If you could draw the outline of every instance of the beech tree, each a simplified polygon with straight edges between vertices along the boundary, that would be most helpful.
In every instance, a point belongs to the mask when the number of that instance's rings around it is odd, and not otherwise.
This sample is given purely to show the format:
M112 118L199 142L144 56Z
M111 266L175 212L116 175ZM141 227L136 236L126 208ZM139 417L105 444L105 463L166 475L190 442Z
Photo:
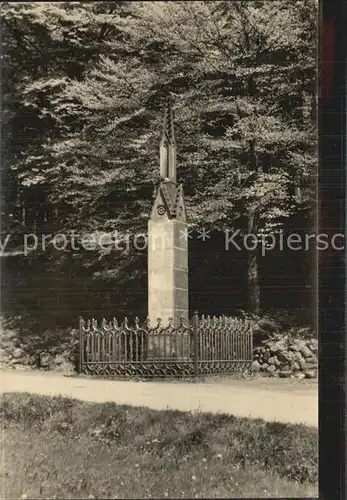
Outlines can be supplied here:
M282 1L270 2L229 2L141 3L133 8L142 12L136 27L144 39L154 36L163 43L176 49L175 55L166 66L165 74L185 76L191 84L186 94L190 98L183 105L187 113L182 112L184 123L200 123L201 142L196 139L195 163L196 175L199 179L193 200L200 209L195 217L202 223L210 222L215 227L235 226L256 237L277 230L283 226L283 221L300 207L311 208L316 161L314 104L316 95L315 76L315 16L316 2L294 2L290 5ZM258 271L258 249L248 251L249 310L258 313L260 305ZM185 166L192 170L188 155Z

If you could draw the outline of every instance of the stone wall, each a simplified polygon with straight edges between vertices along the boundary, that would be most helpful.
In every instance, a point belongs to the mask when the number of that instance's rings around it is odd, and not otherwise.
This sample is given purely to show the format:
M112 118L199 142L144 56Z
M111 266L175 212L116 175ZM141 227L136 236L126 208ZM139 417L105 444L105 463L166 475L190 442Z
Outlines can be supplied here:
M316 378L318 373L318 343L317 339L298 339L287 337L279 337L263 341L262 345L254 348L253 372L263 375L274 377L288 378L292 377L303 378Z

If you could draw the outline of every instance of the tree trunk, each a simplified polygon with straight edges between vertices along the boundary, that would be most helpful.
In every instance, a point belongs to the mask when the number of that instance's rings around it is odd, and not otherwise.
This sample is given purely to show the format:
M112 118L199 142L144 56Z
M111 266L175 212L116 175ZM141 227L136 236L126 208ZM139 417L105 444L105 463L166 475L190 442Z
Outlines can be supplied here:
M258 249L257 247L253 250L247 250L248 253L247 258L248 298L248 312L255 314L259 314L260 308L260 292L259 285L258 262ZM257 231L255 218L255 214L253 210L250 210L248 218L248 234L253 234L257 237Z

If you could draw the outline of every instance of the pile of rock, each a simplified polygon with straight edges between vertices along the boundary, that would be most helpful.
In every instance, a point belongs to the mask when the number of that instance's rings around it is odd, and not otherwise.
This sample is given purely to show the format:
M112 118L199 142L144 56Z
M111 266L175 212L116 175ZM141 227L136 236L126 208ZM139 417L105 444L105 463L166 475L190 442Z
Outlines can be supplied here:
M0 365L2 369L17 369L15 370L39 369L59 371L68 374L72 374L75 368L74 364L74 343L69 339L63 338L59 345L51 347L45 347L42 343L42 338L31 336L20 336L18 332L10 329L2 322L1 328L0 347Z
M30 357L27 353L25 347L21 341L17 337L17 333L9 329L2 328L1 334L0 345L0 362L2 367L14 367L17 365L30 365L31 361Z
M284 338L274 338L263 342L261 346L255 347L253 359L253 372L269 376L285 378L293 377L302 378L316 378L318 370L318 361L317 357L318 351L318 342L315 338L309 339L295 339L288 337Z

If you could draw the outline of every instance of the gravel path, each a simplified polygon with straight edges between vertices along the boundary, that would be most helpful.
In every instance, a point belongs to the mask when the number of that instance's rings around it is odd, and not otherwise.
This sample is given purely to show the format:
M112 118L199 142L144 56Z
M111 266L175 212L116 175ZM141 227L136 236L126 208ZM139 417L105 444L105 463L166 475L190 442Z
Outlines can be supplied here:
M91 402L112 402L163 410L170 408L186 411L197 410L216 413L225 413L241 417L259 418L269 421L277 421L287 423L301 423L318 428L318 383L314 382L274 379L218 379L205 382L189 383L117 381L95 379L79 377L67 377L60 374L48 372L5 372L0 372L0 392L26 392L44 395L60 395Z

